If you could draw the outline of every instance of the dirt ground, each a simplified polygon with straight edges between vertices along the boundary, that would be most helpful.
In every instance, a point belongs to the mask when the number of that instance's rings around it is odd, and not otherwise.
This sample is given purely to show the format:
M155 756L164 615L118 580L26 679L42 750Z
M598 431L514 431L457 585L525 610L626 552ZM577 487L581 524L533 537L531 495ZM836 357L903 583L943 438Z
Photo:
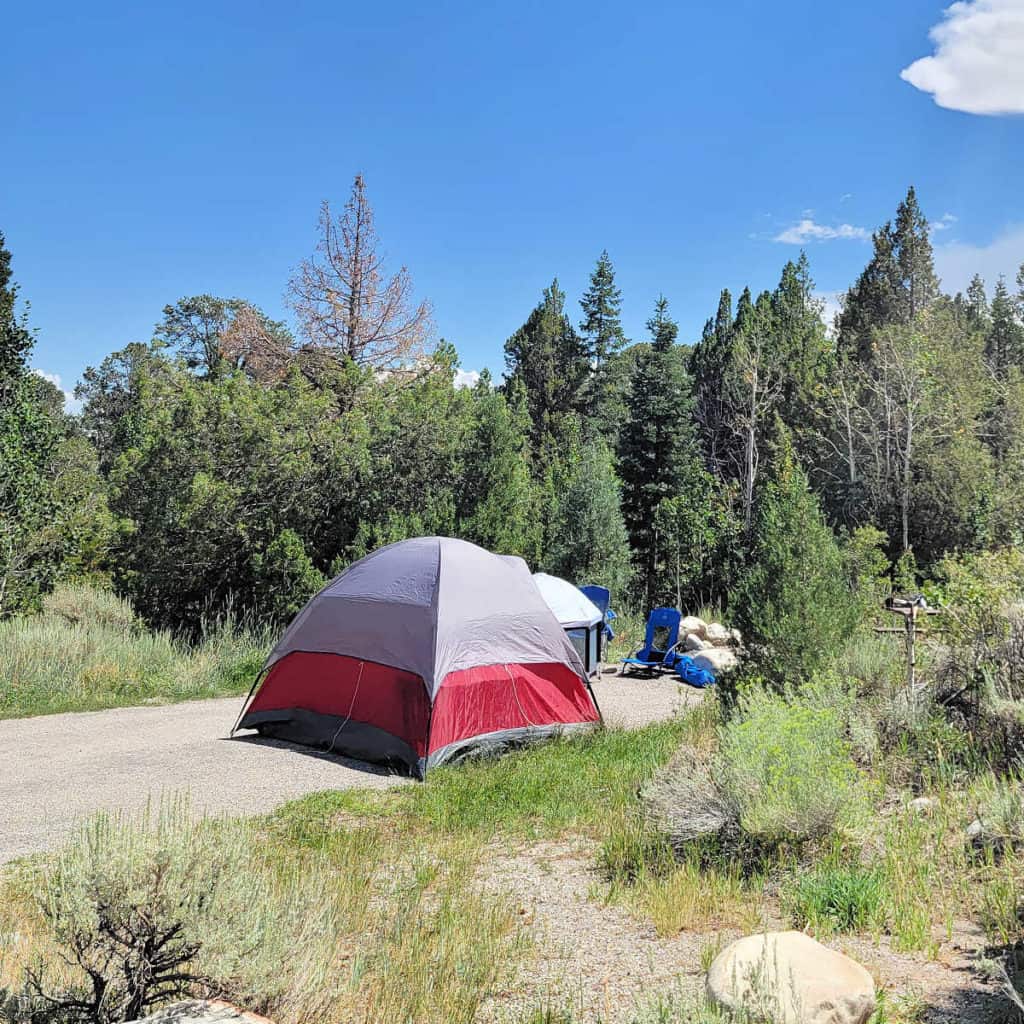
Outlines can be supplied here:
M677 989L697 991L703 984L702 949L720 947L743 934L736 931L683 932L672 937L659 937L652 925L616 902L604 902L607 887L596 869L596 849L588 842L539 844L510 853L492 850L482 882L491 892L512 894L521 918L534 937L536 953L524 980L488 1003L486 1019L496 1022L514 1021L540 1006L573 1010L580 1021L599 1021L603 1024L627 1024L642 1003L656 993ZM942 943L937 960L892 951L885 936L877 943L867 939L844 937L826 943L864 964L890 1001L890 1019L916 1006L927 1024L1002 1024L1013 1019L1008 1006L973 969L984 938L976 927L963 921L955 927L952 940ZM784 927L781 921L769 921L769 927Z

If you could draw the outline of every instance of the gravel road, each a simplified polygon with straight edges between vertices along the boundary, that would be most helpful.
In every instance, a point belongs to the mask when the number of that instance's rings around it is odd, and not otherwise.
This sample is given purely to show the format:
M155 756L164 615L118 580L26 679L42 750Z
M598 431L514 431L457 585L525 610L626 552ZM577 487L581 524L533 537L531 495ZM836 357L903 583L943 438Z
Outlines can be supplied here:
M409 780L365 763L244 734L234 739L225 738L241 706L238 697L162 706L150 706L0 721L0 862L56 846L84 818L97 810L139 810L151 796L189 790L197 810L240 814L264 812L292 798L320 790L407 784ZM699 699L699 692L684 689L669 680L636 680L607 675L593 686L608 725L632 728L670 716L681 706Z

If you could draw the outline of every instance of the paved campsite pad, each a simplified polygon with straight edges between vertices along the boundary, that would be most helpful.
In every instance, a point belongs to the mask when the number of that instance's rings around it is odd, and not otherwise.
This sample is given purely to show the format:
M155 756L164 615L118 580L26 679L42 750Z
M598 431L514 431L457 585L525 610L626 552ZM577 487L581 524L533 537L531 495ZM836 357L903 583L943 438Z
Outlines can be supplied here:
M225 737L240 709L239 697L161 706L151 706L0 721L0 862L58 845L82 819L99 810L140 810L153 795L190 791L195 808L214 813L249 814L265 812L290 799L320 790L405 784L409 780L364 763L274 741ZM673 715L683 704L699 699L699 692L684 689L671 679L625 679L608 675L593 685L608 725L634 728Z

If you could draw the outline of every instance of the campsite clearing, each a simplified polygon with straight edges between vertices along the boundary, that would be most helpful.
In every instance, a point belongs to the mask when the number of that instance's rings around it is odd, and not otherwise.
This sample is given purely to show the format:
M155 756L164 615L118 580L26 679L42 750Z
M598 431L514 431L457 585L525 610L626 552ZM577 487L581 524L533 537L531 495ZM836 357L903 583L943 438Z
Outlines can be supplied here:
M320 790L397 785L409 780L365 763L275 741L254 739L249 733L226 739L240 707L240 697L0 721L0 758L8 769L0 777L0 863L57 846L82 819L99 810L137 810L162 792L190 791L194 808L213 813L250 814L267 811L289 799ZM701 695L669 679L624 679L610 674L595 682L594 690L609 727L633 728L667 718L684 705L700 700Z

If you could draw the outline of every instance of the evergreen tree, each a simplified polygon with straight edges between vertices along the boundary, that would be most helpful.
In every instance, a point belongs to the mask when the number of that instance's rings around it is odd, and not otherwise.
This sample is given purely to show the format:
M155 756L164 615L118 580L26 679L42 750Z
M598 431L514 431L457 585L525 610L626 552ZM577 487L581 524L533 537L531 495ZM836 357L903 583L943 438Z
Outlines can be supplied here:
M985 355L991 369L1000 380L1005 380L1012 365L1020 366L1024 360L1024 330L1018 321L1014 307L1014 303L1004 278L999 277L991 304L989 328L986 337Z
M898 206L894 234L894 249L897 271L898 316L903 324L910 324L921 311L929 307L939 295L939 283L934 270L934 261L928 221L918 205L915 189L911 186L904 201Z
M967 290L965 305L967 311L969 326L973 329L986 330L989 323L989 307L984 280L976 273L972 278Z
M735 441L724 387L726 371L732 359L733 325L732 301L730 291L726 289L721 292L716 316L706 322L700 342L693 349L690 360L690 370L694 379L695 416L708 465L721 480L726 478L728 465L734 464Z
M588 435L616 439L619 419L622 411L622 381L621 364L616 358L626 343L620 319L621 291L616 287L614 269L607 252L603 250L591 275L589 287L580 302L583 318L579 326L590 368L581 396L581 409Z
M652 335L651 347L638 361L629 392L627 418L620 435L619 470L623 485L623 512L638 574L638 583L648 603L656 585L657 537L654 527L654 513L661 501L683 492L700 464L692 420L693 404L690 380L685 368L682 352L676 344L678 326L669 316L667 301L661 296L647 325Z
M843 310L838 319L840 345L845 351L853 353L862 361L870 361L873 331L884 326L907 325L936 299L939 293L927 220L919 207L914 188L910 188L898 208L895 223L889 221L873 235L874 250L871 260L845 298Z
M528 431L529 427L525 395L519 382L513 382L507 394L492 389L490 375L485 369L473 390L472 420L463 457L463 491L460 501L460 535L488 549L504 554L516 554L536 562L540 540L540 527L537 512L537 496L530 472Z
M64 540L53 523L57 510L52 484L60 435L60 424L47 405L45 394L48 385L30 372L28 362L34 340L28 327L27 314L17 312L18 289L13 280L10 254L0 233L0 618L36 606L39 596L51 586L60 565Z
M857 625L858 609L847 580L843 555L796 458L787 429L776 420L776 444L771 475L758 496L747 569L734 596L732 608L735 620L757 660L757 672L778 685L805 683Z
M544 437L558 432L561 418L578 408L581 388L589 372L586 348L564 311L565 296L555 279L525 323L505 344L508 382L516 381L524 387L531 426L531 437L534 454L544 447Z
M622 516L620 486L615 474L612 453L602 440L596 439L585 444L580 458L576 463L560 502L550 533L550 540L544 564L548 571L580 584L593 583L608 587L613 594L620 595L626 591L630 574L630 560L628 538Z
M590 285L580 302L584 316L579 328L586 342L587 353L595 369L603 365L610 356L621 349L626 342L620 320L621 292L615 285L614 269L606 249L601 253L590 279Z

